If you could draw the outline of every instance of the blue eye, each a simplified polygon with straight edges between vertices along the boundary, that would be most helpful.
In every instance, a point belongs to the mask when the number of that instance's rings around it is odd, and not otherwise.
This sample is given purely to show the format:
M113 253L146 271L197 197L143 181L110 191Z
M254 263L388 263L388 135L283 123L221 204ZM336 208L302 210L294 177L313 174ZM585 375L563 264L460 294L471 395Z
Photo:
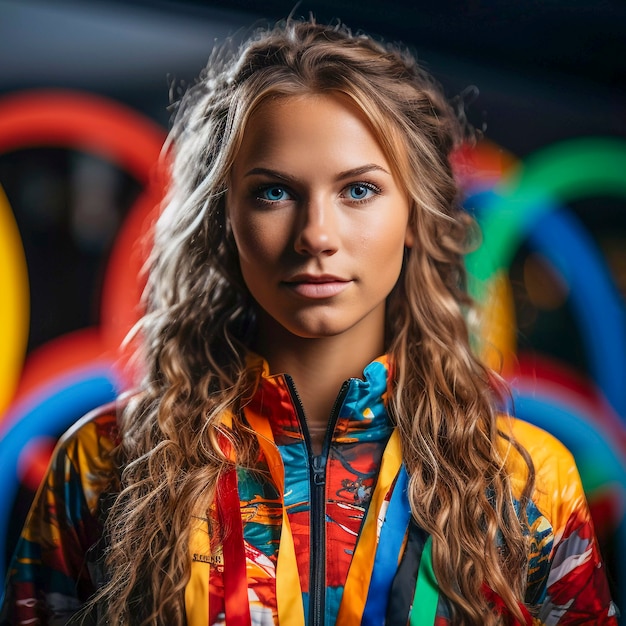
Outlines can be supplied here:
M263 200L272 202L276 202L285 200L290 199L289 193L283 188L279 186L268 186L270 187L263 188L258 191L259 197Z
M350 199L355 200L364 200L369 198L372 194L379 193L379 190L378 190L372 186L361 183L355 183L348 187Z

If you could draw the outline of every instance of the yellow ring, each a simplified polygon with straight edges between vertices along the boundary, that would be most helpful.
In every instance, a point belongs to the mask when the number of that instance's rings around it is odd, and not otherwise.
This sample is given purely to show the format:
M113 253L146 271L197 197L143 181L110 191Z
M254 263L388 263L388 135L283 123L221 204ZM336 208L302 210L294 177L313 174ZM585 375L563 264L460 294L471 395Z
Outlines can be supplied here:
M2 333L0 356L0 421L4 411L8 407L17 387L26 353L29 327L30 304L29 297L29 285L26 261L21 238L11 207L2 188L0 186L0 329Z

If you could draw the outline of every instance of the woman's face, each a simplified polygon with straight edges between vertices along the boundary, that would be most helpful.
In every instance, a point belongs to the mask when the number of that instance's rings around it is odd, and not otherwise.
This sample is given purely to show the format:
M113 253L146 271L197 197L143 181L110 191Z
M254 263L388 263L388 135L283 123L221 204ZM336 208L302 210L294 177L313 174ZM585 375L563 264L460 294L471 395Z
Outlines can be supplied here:
M227 207L245 283L261 309L261 332L271 332L276 323L297 337L316 338L352 333L356 340L365 333L382 339L384 331L385 300L396 283L401 270L404 247L412 245L413 238L408 226L409 202L406 194L392 174L392 169L363 116L344 96L308 95L266 101L251 116L232 170L227 200Z

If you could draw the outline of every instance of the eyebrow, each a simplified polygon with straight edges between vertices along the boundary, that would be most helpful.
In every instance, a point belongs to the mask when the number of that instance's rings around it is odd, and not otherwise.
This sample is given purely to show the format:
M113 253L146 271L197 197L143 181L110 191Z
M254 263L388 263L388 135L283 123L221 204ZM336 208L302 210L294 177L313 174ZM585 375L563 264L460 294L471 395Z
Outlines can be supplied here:
M374 171L379 171L391 176L391 174L385 168L373 163L372 163L340 172L336 178L339 181L368 173ZM273 169L261 167L255 167L245 173L244 177L247 177L255 175L264 175L277 178L289 182L298 182L297 178Z

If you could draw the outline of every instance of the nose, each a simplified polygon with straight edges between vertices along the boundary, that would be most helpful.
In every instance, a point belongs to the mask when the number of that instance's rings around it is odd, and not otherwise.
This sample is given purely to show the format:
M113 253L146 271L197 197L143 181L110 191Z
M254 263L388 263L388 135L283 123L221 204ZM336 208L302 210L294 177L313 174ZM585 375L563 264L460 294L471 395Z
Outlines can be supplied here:
M300 210L294 246L296 251L300 254L314 256L334 254L338 249L339 238L337 228L337 217L335 208L330 201L319 198L313 198L303 204Z

